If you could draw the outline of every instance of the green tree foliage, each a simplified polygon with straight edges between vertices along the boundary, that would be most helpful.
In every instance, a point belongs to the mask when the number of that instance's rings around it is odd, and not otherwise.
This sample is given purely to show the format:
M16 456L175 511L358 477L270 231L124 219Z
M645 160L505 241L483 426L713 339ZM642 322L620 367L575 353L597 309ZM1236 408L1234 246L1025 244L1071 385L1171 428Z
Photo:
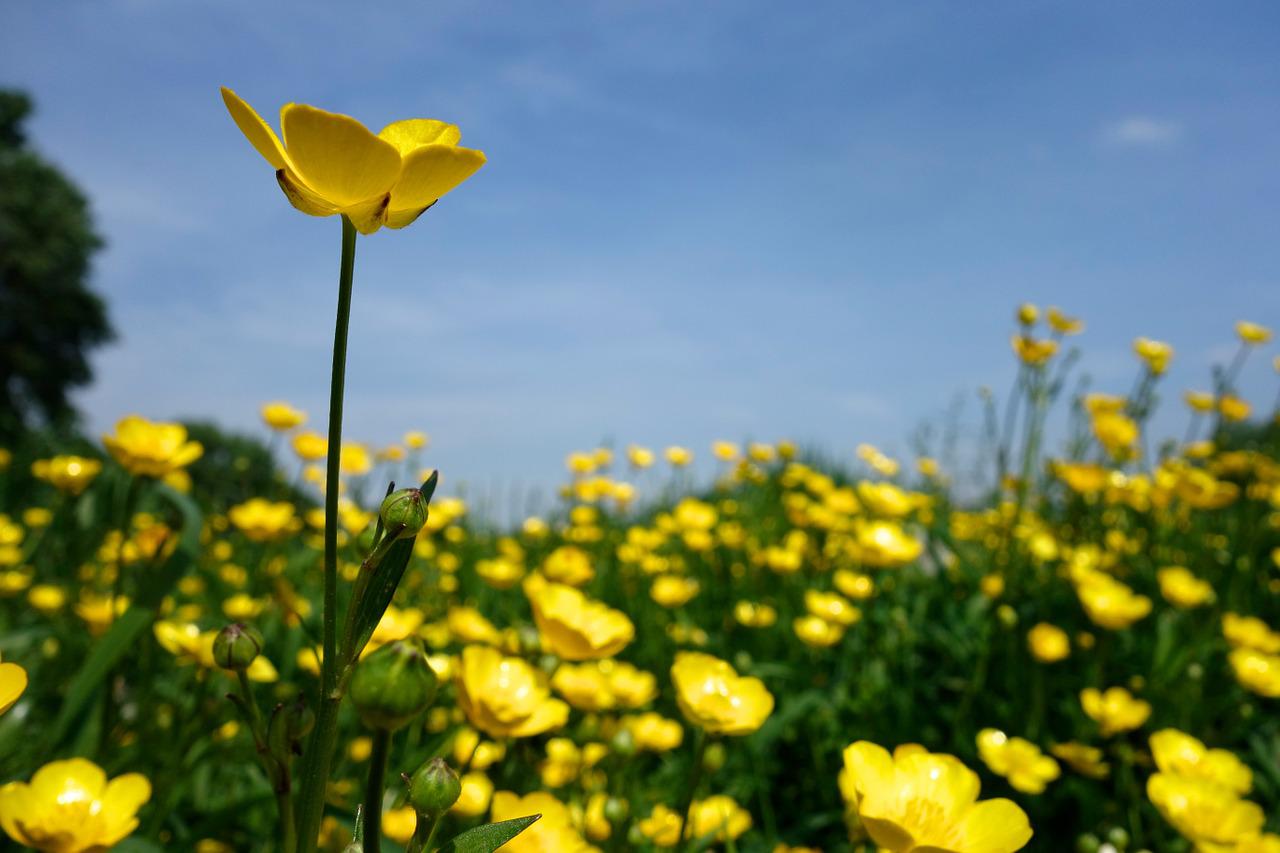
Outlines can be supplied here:
M0 444L11 440L38 421L66 426L76 418L68 393L93 378L88 359L89 351L113 337L103 300L86 286L91 256L103 243L95 232L85 197L69 180L28 146L22 126L31 109L30 98L19 92L0 90Z

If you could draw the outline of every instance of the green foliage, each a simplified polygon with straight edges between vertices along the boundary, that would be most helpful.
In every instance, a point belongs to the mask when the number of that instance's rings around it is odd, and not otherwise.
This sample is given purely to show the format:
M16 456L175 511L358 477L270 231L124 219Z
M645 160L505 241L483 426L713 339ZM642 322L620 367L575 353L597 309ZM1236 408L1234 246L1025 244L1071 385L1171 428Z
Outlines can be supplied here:
M9 443L26 427L39 422L66 424L75 418L68 392L92 380L89 351L113 337L103 300L86 286L91 256L103 244L94 229L86 199L67 178L28 147L22 124L32 109L30 100L22 93L0 90L0 239L0 443Z

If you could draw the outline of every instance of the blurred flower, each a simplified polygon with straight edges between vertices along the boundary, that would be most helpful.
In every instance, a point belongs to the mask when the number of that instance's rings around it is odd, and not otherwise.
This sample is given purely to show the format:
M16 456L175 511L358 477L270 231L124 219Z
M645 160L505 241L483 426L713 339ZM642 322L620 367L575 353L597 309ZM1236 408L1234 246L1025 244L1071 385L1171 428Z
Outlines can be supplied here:
M1250 345L1258 345L1267 343L1272 338L1272 332L1269 328L1247 321L1238 321L1235 326L1236 333L1243 343Z
M1028 647L1036 660L1042 663L1052 663L1068 658L1071 650L1070 639L1066 632L1060 628L1049 623L1041 622L1036 625L1028 632L1027 639Z
M204 450L200 443L187 440L187 429L180 424L152 422L136 415L130 415L118 421L114 435L104 435L102 440L106 448L117 461L133 475L160 478L186 466L200 457Z
M404 444L411 450L421 450L428 446L429 442L429 437L426 433L419 431L411 431L406 433L403 437Z
M633 737L636 749L660 753L668 752L679 747L683 740L683 729L677 721L666 718L654 712L648 712L640 714L624 717L622 722L624 727Z
M1239 422L1247 419L1251 413L1251 406L1248 402L1233 394L1224 394L1218 401L1218 409L1224 419L1230 422Z
M314 432L303 432L294 435L291 442L295 453L304 461L318 461L326 458L328 442L323 436Z
M266 425L273 430L283 432L291 430L303 424L307 418L305 413L292 407L287 402L276 401L262 405L261 416Z
M724 795L713 795L703 800L694 802L690 809L688 837L695 839L710 839L722 843L735 840L751 828L752 824L750 813L745 810L732 798Z
M1103 759L1103 753L1101 749L1076 742L1068 742L1053 745L1050 750L1056 757L1067 764L1078 773L1093 779L1105 779L1109 773L1110 767Z
M277 540L301 528L301 520L297 517L294 505L286 501L274 502L261 498L253 498L248 501L231 507L227 512L227 516L231 523L253 542L267 542Z
M225 86L221 91L228 110L240 130L276 172L277 180L292 206L310 216L346 215L361 233L371 234L383 226L400 229L412 223L420 214L478 170L486 161L482 152L457 146L461 134L456 126L432 119L409 119L391 123L375 136L355 119L301 104L286 104L280 112L284 145L272 129L250 106Z
M545 581L535 574L526 579L523 588L529 600L537 628L556 654L566 660L574 661L610 657L623 649L635 636L635 626L624 613L592 599L573 587Z
M664 607L673 608L682 606L698 594L701 584L695 579L680 575L668 574L654 578L650 588L650 596L655 602Z
M1049 360L1057 351L1059 346L1057 341L1052 339L1034 339L1026 335L1019 334L1012 337L1012 345L1016 356L1024 363L1031 366L1040 366Z
M1138 728L1145 723L1152 711L1151 705L1145 701L1135 698L1123 687L1112 687L1103 692L1091 687L1081 691L1080 700L1083 710L1099 727L1100 733L1105 737Z
M1153 607L1150 598L1134 593L1128 586L1101 572L1089 572L1076 583L1077 593L1085 612L1096 625L1113 630L1122 630L1148 615Z
M461 794L457 802L451 807L450 812L464 818L476 817L488 810L494 790L493 784L485 774L473 771L463 774L461 778Z
M1158 376L1166 372L1169 363L1175 351L1169 344L1139 336L1133 343L1133 348L1136 355L1144 362L1151 373Z
M1176 607L1187 609L1198 607L1213 599L1213 588L1209 583L1198 578L1184 567L1171 566L1157 570L1157 579L1162 597Z
M1200 413L1206 413L1213 410L1216 402L1213 394L1206 392L1190 390L1184 393L1184 400L1189 407L1195 412Z
M728 662L703 653L682 651L677 653L670 673L677 692L677 702L686 719L711 734L742 735L750 734L760 727L774 709L774 698L758 678L739 676Z
M1280 653L1280 632L1274 631L1261 619L1251 616L1245 616L1229 611L1222 616L1222 630L1224 638L1234 647L1241 647L1271 654Z
M980 788L978 776L953 756L928 752L916 745L899 746L892 756L882 746L860 740L845 749L840 789L870 836L880 848L895 853L917 850L936 850L954 853L1011 853L1024 847L1033 834L1027 817L1017 805L1006 799L977 800Z
M498 791L492 796L491 819L496 822L540 813L541 818L503 846L503 850L512 853L544 853L549 850L558 853L585 853L592 848L574 827L569 808L546 791L537 791L521 796L509 791Z
M70 455L59 455L51 458L38 460L32 463L31 469L33 476L49 483L60 491L70 495L80 495L101 471L102 463L96 459Z
M845 633L844 625L827 621L820 616L812 615L806 615L793 620L793 629L797 637L807 646L814 648L827 648L835 645L842 639Z
M755 628L766 628L775 624L777 617L777 611L770 605L743 600L736 603L734 609L734 618L741 626Z
M569 709L565 703L550 696L546 676L519 658L504 657L498 650L485 646L467 646L462 653L460 671L457 678L458 702L472 725L493 737L528 737L559 727L567 721Z
M1197 850L1209 851L1234 850L1237 842L1256 836L1261 832L1265 819L1264 811L1254 803L1241 799L1230 790L1201 778L1189 777L1160 772L1151 776L1147 783L1148 797L1164 819L1185 837L1197 845Z
M693 460L693 456L692 452L685 448L676 446L667 447L664 453L665 457L670 464L675 467L684 467L690 464Z
M1234 754L1224 749L1209 749L1199 739L1175 729L1167 728L1150 735L1149 742L1154 761L1161 772L1182 776L1200 778L1222 786L1239 795L1247 794L1252 788L1252 771Z
M28 684L28 677L25 669L15 663L0 663L0 714L7 712L17 701L25 690Z
M1139 429L1136 422L1124 414L1113 412L1101 412L1092 418L1092 427L1094 435L1111 456L1118 459L1126 458L1132 451L1139 437Z
M55 853L94 853L111 848L130 834L138 825L137 812L151 797L151 785L145 777L136 773L125 774L108 781L105 773L93 762L80 758L50 762L35 772L30 783L10 782L0 788L0 825L14 841L39 850Z
M1063 335L1072 335L1080 333L1084 328L1083 321L1066 315L1057 308L1050 306L1047 311L1046 319L1050 327L1056 332Z
M1238 682L1244 687L1254 693L1269 698L1280 698L1280 655L1269 654L1242 647L1232 650L1227 657Z
M1006 778L1012 787L1024 793L1035 794L1043 793L1047 783L1059 778L1060 769L1056 761L1042 753L1037 745L1019 737L1009 738L1004 732L987 727L979 732L976 739L980 757L991 771Z
M595 576L590 557L582 549L572 545L565 545L557 548L550 553L542 564L541 570L548 579L557 583L573 586L580 586L588 582Z

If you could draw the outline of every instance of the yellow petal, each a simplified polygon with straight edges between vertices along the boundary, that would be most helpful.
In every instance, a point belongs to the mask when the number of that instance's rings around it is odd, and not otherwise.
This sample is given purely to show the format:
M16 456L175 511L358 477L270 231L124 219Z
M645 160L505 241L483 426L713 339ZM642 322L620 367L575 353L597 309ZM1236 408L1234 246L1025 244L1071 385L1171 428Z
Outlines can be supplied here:
M962 851L976 853L1012 853L1026 845L1033 834L1027 815L1020 807L1009 799L997 798L976 803L964 816L959 829L963 842Z
M283 147L275 133L253 108L227 87L222 87L221 91L224 102L235 123L259 153L277 170L287 167L288 159Z
M418 147L429 144L456 145L460 139L460 131L457 126L433 119L408 119L395 122L384 127L378 134L379 138L391 143L404 155Z
M477 150L441 144L429 144L416 149L405 156L403 171L392 193L391 211L415 210L425 207L450 191L475 173L486 161L485 155Z
M111 780L108 784L102 796L102 811L108 821L106 836L98 840L106 845L112 845L126 837L137 827L138 821L135 816L140 807L149 800L151 795L151 785L145 777L137 773L128 773Z
M323 217L333 215L338 212L338 208L319 196L304 185L297 176L286 169L281 169L276 172L277 181L290 203L298 210L309 215Z
M98 798L106 785L106 774L93 762L80 758L50 762L35 772L30 783L30 794L36 802L69 802L82 799L91 800Z
M888 792L894 785L894 769L893 760L887 750L876 744L865 741L859 741L846 747L843 754L844 763L853 779L854 788L863 796L879 791Z
M16 821L19 817L29 815L31 811L29 796L29 788L27 784L14 781L0 787L0 827L13 839L24 842L25 838L21 833Z
M387 227L394 229L401 229L411 224L428 209L433 206L435 202L420 209L407 209L399 211L388 211L385 217L385 223Z
M0 663L0 715L11 708L26 689L28 682L28 678L24 669L16 664L10 663Z
M285 145L295 173L307 187L328 202L340 208L364 202L390 191L400 173L401 161L399 153L393 145L377 137L354 118L299 104L288 104L282 110L282 127Z
M900 826L892 819L879 817L865 812L860 812L861 821L871 838L880 848L890 851L903 851L920 849L915 846L915 839L908 830Z
M385 194L370 201L344 208L341 212L348 217L359 232L366 235L376 232L385 223L390 194Z

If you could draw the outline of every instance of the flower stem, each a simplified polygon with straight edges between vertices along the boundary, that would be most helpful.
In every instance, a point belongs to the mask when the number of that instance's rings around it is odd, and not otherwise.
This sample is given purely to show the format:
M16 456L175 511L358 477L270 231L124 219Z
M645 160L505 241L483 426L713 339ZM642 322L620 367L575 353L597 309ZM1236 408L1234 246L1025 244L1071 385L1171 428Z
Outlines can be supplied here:
M391 733L385 729L379 728L374 730L371 753L368 779L366 784L364 801L365 833L363 844L363 853L380 853L382 804L385 779Z
M690 814L697 788L702 778L705 753L708 740L705 731L699 728L695 736L694 756L687 787L680 810L681 817L680 830L677 843L683 846L686 832L689 827Z
M337 725L341 694L337 688L338 660L336 650L337 598L337 540L340 454L341 448L343 403L348 334L357 232L348 218L343 215L339 291L334 339L329 416L325 502L323 625L321 685L316 728L306 750L298 812L298 840L300 853L312 853L316 849L330 764L337 735Z

